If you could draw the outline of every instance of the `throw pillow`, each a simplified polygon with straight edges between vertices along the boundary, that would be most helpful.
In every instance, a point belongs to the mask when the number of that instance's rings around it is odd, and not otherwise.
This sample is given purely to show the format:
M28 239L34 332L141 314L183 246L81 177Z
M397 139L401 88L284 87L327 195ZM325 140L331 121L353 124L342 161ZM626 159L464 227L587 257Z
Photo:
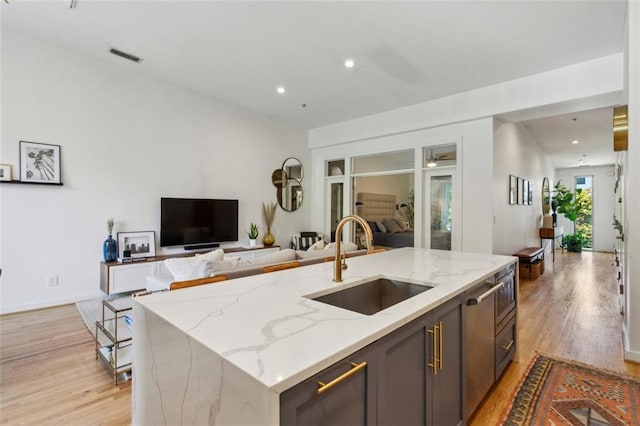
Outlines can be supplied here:
M266 265L279 263L291 261L295 260L295 251L292 249L284 249L274 253L258 257L253 262L254 265Z
M410 227L408 222L400 219L394 219L394 221L398 224L401 229L402 232L407 231L408 231Z
M379 231L384 233L388 232L385 226L382 221L375 221L376 225Z
M199 278L203 278L209 276L213 273L214 263L222 260L224 256L224 252L221 248L204 254L196 254L195 256L171 258L165 260L164 263L166 267L176 280L180 281Z
M398 224L392 219L385 219L384 218L383 223L389 233L395 233L402 232L402 230Z
M377 232L378 230L377 226L375 221L367 221L367 223L371 229L372 232Z
M356 244L351 242L346 242L341 245L341 253L344 252L348 252L357 250L358 248ZM324 251L336 252L335 251L335 242L333 242L326 245Z
M324 240L320 239L322 240L319 240L310 246L307 250L308 251L323 250L325 246Z

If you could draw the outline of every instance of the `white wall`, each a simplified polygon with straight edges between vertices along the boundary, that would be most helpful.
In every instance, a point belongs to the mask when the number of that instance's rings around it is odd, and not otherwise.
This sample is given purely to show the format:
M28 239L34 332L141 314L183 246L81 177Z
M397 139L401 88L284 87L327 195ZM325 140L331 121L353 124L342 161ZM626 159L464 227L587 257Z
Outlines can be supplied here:
M640 362L640 213L640 192L637 187L640 180L640 123L638 119L640 115L640 2L630 0L628 4L627 25L627 61L629 132L629 144L624 171L626 200L625 205L625 218L624 229L626 245L625 258L628 308L625 318L625 354L628 359Z
M494 222L493 227L493 252L497 254L510 255L526 247L536 247L540 245L539 230L542 224L542 216L541 195L543 178L547 176L551 187L554 181L554 169L547 157L543 153L536 142L520 124L501 121L494 119L493 185ZM509 188L509 175L517 176L530 181L533 188L533 203L529 205L510 205L508 200ZM551 251L551 240L546 240L546 251Z
M579 176L593 176L593 186L592 193L593 209L592 213L593 227L593 251L613 252L615 242L615 231L612 225L614 210L614 195L615 175L614 166L585 167L556 170L556 181L560 180L566 187L573 191L575 188L575 178ZM562 214L558 214L558 224L564 226L565 234L574 232L573 227L573 223L567 219Z
M2 28L2 144L0 148L0 162L12 163L17 173L19 159L18 148L20 139L61 145L63 187L49 187L38 185L0 185L1 208L1 313L92 298L99 294L99 263L102 258L101 245L107 234L106 221L111 216L116 220L115 231L155 230L159 242L159 205L161 196L227 198L239 198L240 243L247 243L244 231L250 222L262 223L261 202L275 200L275 189L271 182L271 174L288 156L297 156L307 167L306 133L252 113L146 77L139 71L143 65L98 62L73 51ZM298 211L291 214L278 209L273 230L277 244L288 245L292 233L308 228L309 201ZM58 287L46 287L46 277L59 275ZM302 186L311 189L306 179Z

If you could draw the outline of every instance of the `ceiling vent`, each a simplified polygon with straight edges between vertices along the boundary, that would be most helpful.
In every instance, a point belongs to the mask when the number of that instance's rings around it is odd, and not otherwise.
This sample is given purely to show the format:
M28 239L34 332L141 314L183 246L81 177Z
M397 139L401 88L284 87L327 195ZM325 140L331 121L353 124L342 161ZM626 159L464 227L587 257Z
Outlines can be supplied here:
M132 54L127 53L114 48L110 48L110 53L115 54L113 55L119 56L125 59L138 63L142 62L142 58L136 56Z

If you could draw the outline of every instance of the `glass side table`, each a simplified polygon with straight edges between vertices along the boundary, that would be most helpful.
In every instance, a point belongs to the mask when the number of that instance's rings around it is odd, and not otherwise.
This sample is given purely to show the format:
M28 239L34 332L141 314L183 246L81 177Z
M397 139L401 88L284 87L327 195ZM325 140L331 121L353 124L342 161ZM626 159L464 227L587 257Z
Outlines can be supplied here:
M117 384L119 375L126 373L130 373L132 369L132 332L131 325L132 301L131 297L122 297L114 299L106 299L102 301L102 320L96 321L96 336L95 340L96 350L96 359L100 358L111 372L115 386ZM99 340L99 333L103 333L110 343L103 345Z

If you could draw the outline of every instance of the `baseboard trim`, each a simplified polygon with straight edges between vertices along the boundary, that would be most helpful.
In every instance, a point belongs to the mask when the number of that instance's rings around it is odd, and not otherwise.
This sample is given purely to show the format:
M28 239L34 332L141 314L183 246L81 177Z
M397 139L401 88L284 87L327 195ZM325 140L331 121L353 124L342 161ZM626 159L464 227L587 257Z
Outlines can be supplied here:
M103 296L105 294L98 290L90 293L55 299L41 300L42 301L12 305L0 305L0 315L27 311L51 307L74 303Z
M637 363L640 363L640 352L625 350L624 355L624 357L625 361L629 361Z

